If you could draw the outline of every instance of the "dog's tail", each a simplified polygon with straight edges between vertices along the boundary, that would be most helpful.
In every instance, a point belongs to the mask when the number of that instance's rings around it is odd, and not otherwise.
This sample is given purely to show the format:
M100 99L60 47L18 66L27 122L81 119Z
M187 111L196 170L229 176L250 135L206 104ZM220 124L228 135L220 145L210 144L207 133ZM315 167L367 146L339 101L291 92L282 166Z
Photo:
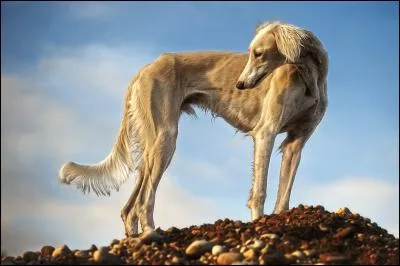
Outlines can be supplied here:
M127 91L123 116L119 133L111 152L103 161L93 165L82 165L72 162L67 162L60 168L59 177L61 182L67 184L74 184L85 193L92 189L97 195L110 195L110 188L118 190L121 184L128 179L130 175L134 172L135 168L139 163L142 151L140 143L136 141L140 138L136 138L139 133L141 126L141 118L140 105L137 103L135 82L137 78L132 80Z

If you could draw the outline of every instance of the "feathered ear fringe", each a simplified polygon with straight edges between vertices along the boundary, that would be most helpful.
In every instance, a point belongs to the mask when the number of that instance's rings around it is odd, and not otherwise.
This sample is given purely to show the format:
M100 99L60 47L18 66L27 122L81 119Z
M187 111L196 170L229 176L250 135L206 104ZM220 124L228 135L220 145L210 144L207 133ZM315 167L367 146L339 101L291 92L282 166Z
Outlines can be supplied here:
M288 62L296 62L299 58L302 50L304 46L304 42L309 36L308 32L296 26L279 21L269 21L259 24L256 28L256 34L258 34L261 30L266 28L274 34L276 41L277 46L279 51L285 56Z
M276 41L277 46L279 51L286 57L287 61L292 62L297 62L301 54L302 49L305 45L303 43L308 36L305 31L297 27L290 25L286 25L284 26L279 26L274 29L274 34Z
M255 35L257 35L259 31L265 28L274 24L274 25L283 24L283 22L279 21L263 21L265 22L261 22L257 24L255 32Z

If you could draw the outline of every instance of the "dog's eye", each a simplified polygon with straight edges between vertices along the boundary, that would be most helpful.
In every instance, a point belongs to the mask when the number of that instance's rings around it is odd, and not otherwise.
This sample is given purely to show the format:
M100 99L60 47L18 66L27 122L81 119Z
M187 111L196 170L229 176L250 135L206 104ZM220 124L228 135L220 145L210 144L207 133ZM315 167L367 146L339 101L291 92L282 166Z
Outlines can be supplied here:
M257 58L263 55L261 54L263 53L255 51L254 53L254 57Z

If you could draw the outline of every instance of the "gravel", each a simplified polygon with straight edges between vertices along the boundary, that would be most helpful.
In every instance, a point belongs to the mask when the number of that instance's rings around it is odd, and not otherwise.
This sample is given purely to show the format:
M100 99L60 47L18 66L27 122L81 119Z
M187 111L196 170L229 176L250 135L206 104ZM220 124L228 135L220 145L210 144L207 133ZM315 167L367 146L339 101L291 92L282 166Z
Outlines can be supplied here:
M98 248L94 245L85 250L77 250L71 251L66 245L56 248L49 246L45 246L39 251L27 251L16 257L1 255L1 265L80 264L146 264L177 265L234 264L238 265L269 264L312 264L316 265L327 264L390 265L399 264L399 240L369 219L353 213L347 208L342 208L335 212L328 212L321 206L306 206L299 206L281 214L264 215L253 222L248 223L226 219L220 219L211 224L181 228L172 227L165 231L159 228L155 230L155 234L142 235L138 238L126 238L119 240L115 239L111 241L109 246Z

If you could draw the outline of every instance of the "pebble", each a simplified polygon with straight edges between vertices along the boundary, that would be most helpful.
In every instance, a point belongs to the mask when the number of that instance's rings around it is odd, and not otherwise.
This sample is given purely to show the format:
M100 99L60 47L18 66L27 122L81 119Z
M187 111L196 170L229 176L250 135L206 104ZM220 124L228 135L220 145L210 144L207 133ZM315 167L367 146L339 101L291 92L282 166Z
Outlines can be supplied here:
M346 207L342 208L339 208L335 213L342 216L349 215L351 214L351 211Z
M38 255L37 253L30 251L26 251L28 252L23 253L22 257L24 261L28 262L30 261L34 261L38 259Z
M349 261L349 258L347 256L341 255L337 255L321 254L319 257L321 261L322 262L337 263L341 263Z
M261 251L261 254L264 254L269 252L270 250L270 245L267 244Z
M148 231L141 234L139 238L143 244L150 244L154 242L156 243L160 243L161 242L163 238L160 234L155 231L151 230L152 231Z
M324 232L328 231L330 229L324 224L320 223L318 226L319 229Z
M334 237L339 238L344 238L350 235L350 234L354 232L354 227L349 226L351 227L342 228L338 230Z
M41 257L45 258L48 257L52 256L53 253L55 249L53 246L46 245L48 246L43 246L41 249Z
M278 238L278 235L277 234L269 233L265 233L267 234L263 234L259 237L261 238L264 239L262 238L274 239Z
M78 258L85 259L87 259L89 256L89 252L87 251L81 250L77 250L79 251L74 252L74 256Z
M111 248L112 247L115 245L119 244L121 242L117 239L113 239L110 244Z
M288 264L292 264L295 263L296 259L296 257L295 257L291 254L285 254L284 256Z
M264 254L261 259L260 262L262 264L268 264L279 265L283 265L287 264L287 261L285 257L279 251L275 251L273 252Z
M245 252L243 254L245 258L251 260L256 258L256 251L255 253L254 249L250 249Z
M166 232L173 234L175 233L179 233L181 231L179 229L173 226L169 228L168 228Z
M71 251L67 245L63 245L57 248L53 251L52 256L53 257L63 256L71 254Z
M305 250L303 251L305 255L309 257L313 257L316 253L316 250L315 249L311 249L309 250Z
M299 259L303 259L304 257L304 253L301 251L297 250L293 252L292 251L291 255Z
M242 254L235 252L225 252L227 253L222 253L218 256L217 260L217 264L222 265L230 265L235 262L239 262L243 260L244 258Z
M239 248L238 246L239 250L239 252L243 254L243 253L247 251L249 249L245 246L241 246L241 248L239 244Z
M226 252L226 247L221 245L216 245L212 247L212 255L217 256L222 253L225 252Z
M93 258L94 262L101 263L106 263L119 264L121 263L121 259L119 257L109 253L109 251L108 247L100 247L98 250L93 253Z
M94 251L98 249L96 245L92 244L89 249L90 251Z
M186 248L185 252L188 256L196 258L199 257L206 252L208 252L212 250L212 245L207 241L203 239L204 240L197 240L193 242Z
M263 241L259 240L254 240L254 242L250 247L250 248L255 249L262 249L264 247L265 243Z
M181 257L174 256L172 259L172 263L174 264L183 265L185 263L185 259Z

